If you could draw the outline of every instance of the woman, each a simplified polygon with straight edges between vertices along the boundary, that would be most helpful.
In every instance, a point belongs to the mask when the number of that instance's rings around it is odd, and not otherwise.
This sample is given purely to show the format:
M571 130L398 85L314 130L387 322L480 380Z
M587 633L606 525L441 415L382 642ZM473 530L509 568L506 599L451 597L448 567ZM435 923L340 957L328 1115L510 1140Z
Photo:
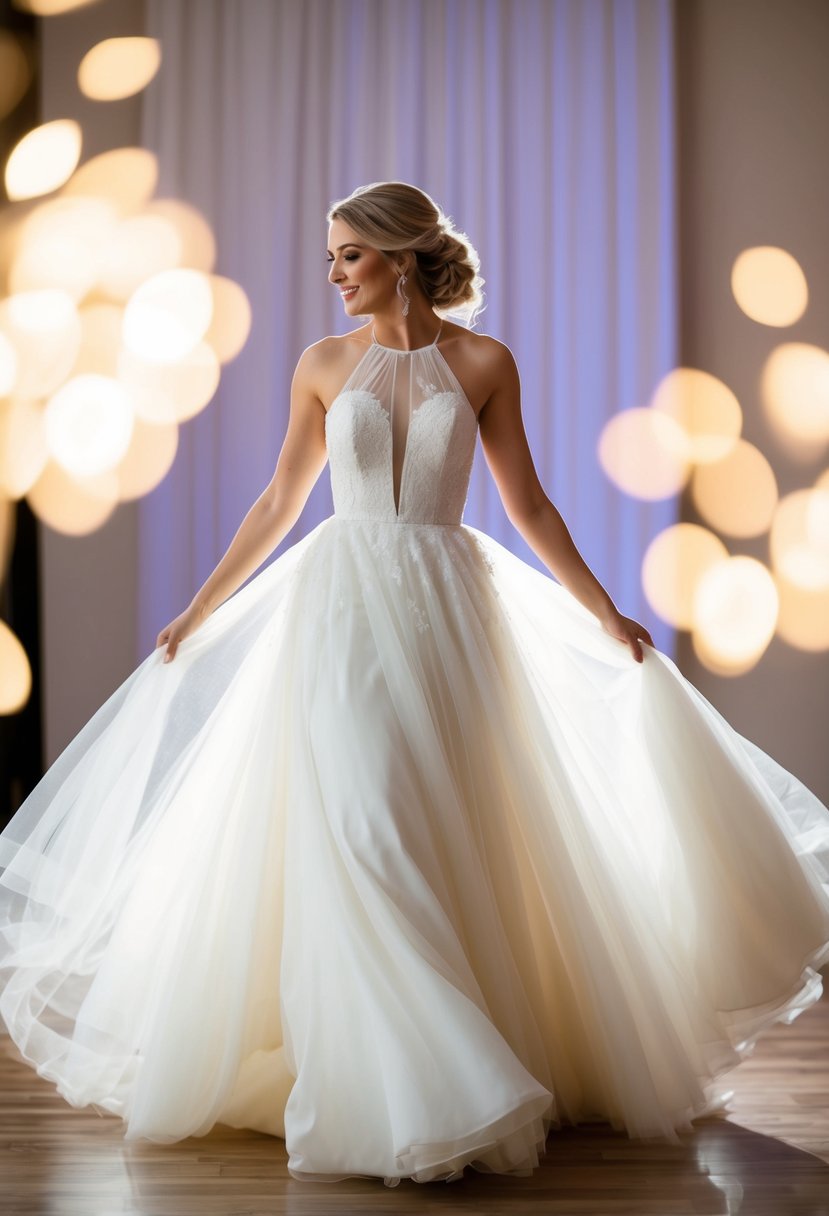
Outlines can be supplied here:
M537 478L521 420L518 375L508 348L445 319L480 303L477 255L426 194L403 183L374 183L333 206L328 214L330 275L348 313L371 323L308 347L294 373L289 424L274 476L192 604L158 634L158 646L72 741L0 836L1 1013L21 1053L69 1102L119 1114L127 1137L167 1142L205 1133L217 1122L284 1135L295 1178L456 1179L467 1164L484 1171L525 1174L534 1168L550 1127L602 1118L632 1136L670 1138L727 1099L714 1083L776 1019L791 1019L818 998L829 947L829 811L796 779L733 729L655 646L644 626L622 615L585 564ZM549 579L461 520L478 433L510 519L558 579ZM293 525L328 458L335 512L237 592Z

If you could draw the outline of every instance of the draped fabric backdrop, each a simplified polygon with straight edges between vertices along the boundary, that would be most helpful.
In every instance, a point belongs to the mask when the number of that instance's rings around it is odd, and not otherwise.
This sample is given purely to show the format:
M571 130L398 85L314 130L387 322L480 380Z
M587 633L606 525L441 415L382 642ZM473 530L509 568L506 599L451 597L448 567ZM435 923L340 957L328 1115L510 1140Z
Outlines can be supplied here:
M646 404L658 379L677 363L676 218L672 0L205 0L147 0L147 33L162 40L163 66L145 99L142 139L160 158L159 194L187 199L205 212L217 236L217 271L240 281L251 299L255 321L247 346L224 371L219 392L203 413L183 426L179 452L169 476L140 507L138 658L153 648L158 630L184 608L226 549L243 517L271 476L287 425L291 376L302 350L323 336L354 328L327 276L325 212L331 201L370 181L402 179L427 191L477 246L487 301L475 327L510 345L520 369L525 424L541 481L566 521L583 556L623 612L647 623L658 647L672 655L674 635L650 610L639 586L642 554L653 536L678 518L678 498L647 505L630 499L610 485L597 460L597 441L605 421L619 410ZM508 521L479 446L465 517L541 570L543 566ZM275 551L275 557L333 510L326 469L297 524Z

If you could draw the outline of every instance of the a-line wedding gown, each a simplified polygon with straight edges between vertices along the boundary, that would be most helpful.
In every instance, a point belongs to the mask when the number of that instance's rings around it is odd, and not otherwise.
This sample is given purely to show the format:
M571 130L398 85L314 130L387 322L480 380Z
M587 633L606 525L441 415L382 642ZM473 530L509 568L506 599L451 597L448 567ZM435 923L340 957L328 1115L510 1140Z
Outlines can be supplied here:
M476 416L437 344L402 352L372 341L325 417L334 512L226 600L164 665L164 646L152 651L62 752L0 836L0 1013L20 1053L71 1104L121 1116L125 1138L169 1142L206 1133L218 1122L284 1136L295 1178L449 1179L470 1163L480 1170L524 1174L536 1166L549 1128L600 1118L633 1137L677 1139L695 1115L723 1107L720 1078L774 1021L791 1019L818 999L829 948L829 811L802 783L734 729L659 650L645 646L641 665L565 588L462 520L477 433Z

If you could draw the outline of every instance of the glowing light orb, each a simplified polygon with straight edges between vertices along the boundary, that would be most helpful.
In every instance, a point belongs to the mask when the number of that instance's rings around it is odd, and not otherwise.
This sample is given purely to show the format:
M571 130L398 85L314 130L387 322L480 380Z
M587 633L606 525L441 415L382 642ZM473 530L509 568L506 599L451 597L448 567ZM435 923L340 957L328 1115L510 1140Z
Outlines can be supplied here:
M726 548L722 541L706 528L693 523L679 523L663 530L650 543L644 555L642 566L642 585L649 604L662 619L676 628L691 629L694 623L694 600L700 580L708 570L728 557Z
M109 232L101 250L99 275L97 281L98 290L112 300L127 301L141 284L152 276L179 266L182 250L180 237L174 226L163 217L154 215L135 215L123 219Z
M18 712L26 703L31 692L32 678L31 668L25 651L19 640L6 623L0 620L0 714L6 715Z
M152 276L133 293L126 305L123 332L124 342L127 348L149 363L170 363L184 358L204 336L212 320L213 298L208 277L201 272L187 269L174 269Z
M777 626L777 635L793 648L810 653L819 653L829 650L829 586L804 588L791 582L783 575L776 572L775 577L780 599L780 611Z
M127 350L121 350L118 362L118 378L129 391L136 414L148 422L156 424L173 422L180 423L192 417L207 405L218 387L221 371L215 351L205 342L201 342L181 360L165 364L149 362L136 356Z
M697 466L692 475L690 484L691 494L697 510L706 522L722 533L735 537L748 537L760 535L769 528L778 499L777 482L771 466L765 456L752 444L739 438L734 447L722 460Z
M117 213L111 201L92 198L58 197L38 206L20 227L17 248L9 270L9 287L15 293L43 289L63 289L78 302L89 293L98 276L109 236L117 221Z
M728 558L710 567L701 577L694 597L692 638L699 655L706 664L716 663L721 674L736 674L755 664L767 647L774 634L779 610L779 597L772 575L764 564L749 556L742 555Z
M37 401L24 398L13 398L0 403L0 490L11 499L20 499L27 493L41 475L49 458L46 440L42 405Z
M152 491L163 480L173 463L178 447L179 429L176 423L151 424L136 416L131 442L125 455L115 470L118 478L119 496L121 501L136 499Z
M76 359L81 339L81 323L75 301L69 293L58 289L44 289L12 295L0 301L0 330L16 352L17 372L11 391L18 396L34 398L47 396L64 381Z
M34 55L29 48L30 41L27 37L25 46L20 35L4 29L0 33L0 119L4 118L14 110L26 93L32 78L32 69L31 64L34 60Z
M732 450L742 429L742 411L736 395L721 379L700 369L688 367L679 367L671 371L660 381L651 397L651 408L672 419L682 428L677 434L683 444L677 454L691 463L706 463L721 460Z
M112 203L119 214L129 214L135 212L150 200L156 188L159 174L157 157L148 149L137 147L121 147L99 154L83 163L61 189L61 196L79 195L104 199Z
M161 63L161 50L159 42L154 38L139 36L106 38L94 46L83 56L78 69L78 84L81 92L93 100L106 101L119 99L134 95L146 87L156 74Z
M676 494L686 483L691 468L682 454L688 449L688 440L681 426L672 418L647 408L629 408L611 417L602 429L598 444L598 459L609 479L629 495L644 500L657 500Z
M0 397L9 396L18 376L18 359L16 349L6 334L0 331Z
M238 283L223 276L209 275L214 304L212 320L205 339L214 349L220 362L225 363L234 358L243 347L249 335L252 321L252 310L247 294Z
M731 274L731 287L735 300L744 313L753 320L769 326L780 327L790 326L800 319L807 307L809 295L806 277L798 261L786 250L773 246L759 246L743 250L735 260Z
M74 377L51 397L46 406L44 418L47 445L52 456L70 474L77 477L91 476L115 467L127 451L133 428L133 408L126 390L117 380L92 373Z
M26 495L27 501L40 520L59 533L66 535L86 535L100 528L112 514L118 504L118 478L113 470L88 478L78 479L72 476L55 461L50 459L39 478Z
M822 443L829 439L829 352L820 347L805 343L785 343L777 347L770 355L762 369L760 383L762 401L769 418L779 435L810 443Z
M50 192L61 186L73 173L80 159L82 140L80 124L71 119L58 119L41 125L28 133L17 143L7 161L5 173L5 185L8 196L12 201L36 197Z
M774 514L769 540L770 554L774 571L794 586L805 590L829 588L829 538L827 534L827 517L829 513L829 493L823 489L806 488L790 493L781 499Z

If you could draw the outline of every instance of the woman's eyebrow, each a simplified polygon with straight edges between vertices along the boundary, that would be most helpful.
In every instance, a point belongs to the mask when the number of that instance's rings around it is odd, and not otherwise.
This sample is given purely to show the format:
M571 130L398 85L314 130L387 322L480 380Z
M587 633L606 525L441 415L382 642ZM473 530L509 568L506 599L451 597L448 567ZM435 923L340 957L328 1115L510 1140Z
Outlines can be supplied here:
M356 248L363 248L358 244L349 242L338 246L338 251L351 245ZM326 252L331 254L331 251L327 249Z

